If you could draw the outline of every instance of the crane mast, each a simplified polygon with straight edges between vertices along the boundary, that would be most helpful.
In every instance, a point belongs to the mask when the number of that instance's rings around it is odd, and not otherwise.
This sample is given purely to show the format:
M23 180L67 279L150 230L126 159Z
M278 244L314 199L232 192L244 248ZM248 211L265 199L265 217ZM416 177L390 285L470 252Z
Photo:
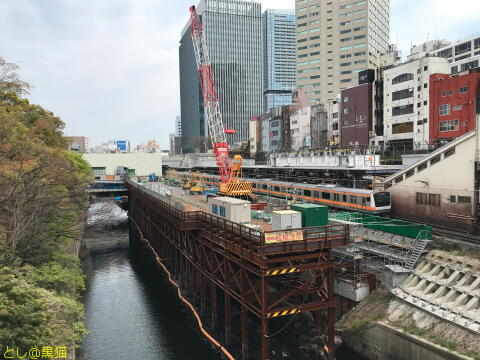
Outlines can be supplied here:
M191 36L193 44L198 72L204 104L204 111L216 158L216 162L220 173L222 183L228 183L231 179L231 165L227 140L225 130L222 119L218 97L215 86L211 63L202 24L196 11L195 5L190 7L191 21Z

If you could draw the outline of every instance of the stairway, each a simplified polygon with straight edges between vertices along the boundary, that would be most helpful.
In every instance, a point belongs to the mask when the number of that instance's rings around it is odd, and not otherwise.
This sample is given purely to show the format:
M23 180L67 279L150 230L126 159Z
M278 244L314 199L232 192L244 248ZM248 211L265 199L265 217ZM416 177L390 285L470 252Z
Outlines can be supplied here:
M404 267L409 270L413 270L418 260L423 253L429 241L426 237L426 231L421 231L413 243L407 254L405 263Z

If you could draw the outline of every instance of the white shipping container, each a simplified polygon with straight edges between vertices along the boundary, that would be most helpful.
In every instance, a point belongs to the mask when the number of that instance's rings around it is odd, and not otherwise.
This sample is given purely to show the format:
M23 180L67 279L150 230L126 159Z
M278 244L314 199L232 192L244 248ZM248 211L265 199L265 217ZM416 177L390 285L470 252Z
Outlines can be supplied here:
M226 197L210 197L208 200L209 212L214 215L225 218L230 221L238 223L242 223L251 222L251 202L249 201L234 198Z
M272 211L272 230L275 231L293 229L298 229L302 228L302 222L301 213L296 211L288 210L281 211Z

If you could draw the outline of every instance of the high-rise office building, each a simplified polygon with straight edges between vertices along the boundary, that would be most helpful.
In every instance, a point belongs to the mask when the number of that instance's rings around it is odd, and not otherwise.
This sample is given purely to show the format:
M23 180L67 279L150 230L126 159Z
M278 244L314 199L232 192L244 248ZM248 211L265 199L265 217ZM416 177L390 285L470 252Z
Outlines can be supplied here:
M262 18L263 45L264 55L264 113L273 107L288 105L292 104L292 90L295 84L295 14L293 10L279 10L273 9L264 11Z
M251 118L261 113L263 109L263 90L262 81L263 77L262 26L261 7L260 3L244 0L201 0L197 8L204 29L224 124L227 129L234 129L236 133L227 137L230 144L245 142L249 141L249 123ZM203 116L203 102L199 88L199 83L196 64L190 37L190 22L189 20L182 33L180 49L180 94L181 98L182 142L184 153L198 151L195 138L207 136L208 128Z
M324 104L333 99L341 90L358 84L358 72L371 68L375 68L381 53L387 52L389 43L389 0L296 0L296 84L298 88L303 88L312 103L320 102Z

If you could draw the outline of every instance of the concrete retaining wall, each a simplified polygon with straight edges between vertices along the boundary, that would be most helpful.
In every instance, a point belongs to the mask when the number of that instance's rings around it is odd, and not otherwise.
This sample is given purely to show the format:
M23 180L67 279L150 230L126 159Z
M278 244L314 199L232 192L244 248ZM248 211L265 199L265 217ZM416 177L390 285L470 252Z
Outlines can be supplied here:
M466 360L471 358L451 352L446 349L409 334L403 332L381 323L376 323L364 331L360 335L350 338L346 334L344 339L345 343L369 359L374 360Z

